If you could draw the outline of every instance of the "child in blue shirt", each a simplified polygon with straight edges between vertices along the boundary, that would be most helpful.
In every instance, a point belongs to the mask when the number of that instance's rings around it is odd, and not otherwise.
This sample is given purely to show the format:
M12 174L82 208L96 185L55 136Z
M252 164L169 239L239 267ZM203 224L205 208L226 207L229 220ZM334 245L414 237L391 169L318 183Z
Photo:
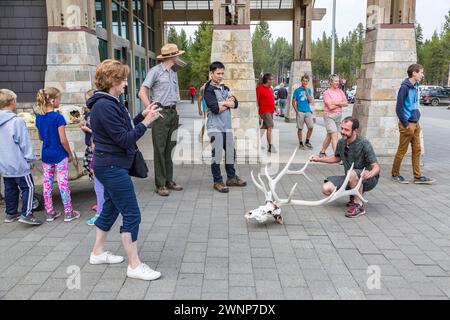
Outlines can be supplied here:
M311 105L314 101L311 91L308 87L309 83L309 75L304 75L301 79L301 86L296 89L293 94L292 102L293 108L296 112L296 116L298 132L299 149L303 149L307 148L312 149L313 147L310 143L310 139L312 134L314 125L313 114L311 109ZM303 144L302 137L302 130L305 123L308 129L306 137L305 145Z
M57 88L49 87L38 91L37 97L36 116L36 126L38 129L40 138L42 141L42 152L41 156L43 169L43 188L45 208L47 217L46 221L52 221L62 214L54 211L52 197L53 182L55 171L57 176L58 185L63 203L65 214L64 222L68 222L80 218L80 213L72 209L70 186L69 188L69 162L73 162L73 156L66 136L65 129L66 122L63 116L53 110L59 107L61 100L61 93Z

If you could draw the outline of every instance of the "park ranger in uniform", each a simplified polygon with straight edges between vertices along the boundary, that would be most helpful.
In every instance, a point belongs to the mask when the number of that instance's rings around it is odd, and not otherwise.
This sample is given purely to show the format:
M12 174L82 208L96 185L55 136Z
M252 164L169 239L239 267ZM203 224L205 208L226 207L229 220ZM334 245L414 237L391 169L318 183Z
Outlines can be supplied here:
M162 62L150 69L139 91L139 96L146 107L152 102L150 101L158 102L162 108L161 113L161 117L153 122L152 127L152 136L154 151L154 163L156 192L161 196L169 196L169 190L181 191L182 187L175 182L173 178L173 170L172 151L176 144L176 135L172 138L173 132L178 129L179 117L176 108L178 97L177 70L186 64L178 57L185 52L179 49L175 44L168 43L161 48L161 55L156 57Z

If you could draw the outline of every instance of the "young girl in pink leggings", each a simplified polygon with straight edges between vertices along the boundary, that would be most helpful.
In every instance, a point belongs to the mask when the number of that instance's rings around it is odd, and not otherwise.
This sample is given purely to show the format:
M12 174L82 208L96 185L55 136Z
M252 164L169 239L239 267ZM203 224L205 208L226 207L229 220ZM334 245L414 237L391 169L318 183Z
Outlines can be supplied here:
M36 118L36 126L38 129L40 138L43 142L41 156L44 175L43 180L43 188L45 207L47 217L46 221L52 221L62 214L55 211L53 207L52 195L54 176L56 172L58 185L64 207L65 215L64 221L68 222L80 218L80 213L72 209L70 188L69 185L69 163L74 159L66 136L65 129L66 122L63 116L53 110L59 107L61 100L61 93L58 89L51 87L40 89L37 95Z

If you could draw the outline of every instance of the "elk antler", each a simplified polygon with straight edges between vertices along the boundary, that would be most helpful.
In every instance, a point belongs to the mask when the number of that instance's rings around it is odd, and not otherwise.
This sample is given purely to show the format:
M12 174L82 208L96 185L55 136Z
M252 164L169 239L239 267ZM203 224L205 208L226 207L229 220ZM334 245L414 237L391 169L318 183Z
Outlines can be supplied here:
M342 185L337 191L336 188L334 193L330 199L329 202L330 203L342 197L353 195L358 197L364 202L368 202L362 195L359 190L362 184L363 180L363 175L365 171L365 167L363 170L361 174L357 184L353 189L347 190L346 189L348 182L353 171L354 164L353 162L351 167L347 172L346 177L343 184Z
M274 200L277 204L282 205L291 203L296 205L313 206L317 206L322 205L328 203L334 194L335 194L336 190L329 196L323 199L314 201L298 200L292 200L292 196L296 187L297 187L297 183L293 186L287 199L283 199L279 198L275 190L276 189L276 185L282 177L286 174L299 174L304 175L307 179L311 181L304 172L309 164L309 161L306 162L305 166L301 169L297 171L290 171L289 168L296 154L297 148L290 158L286 165L277 176L273 179L269 174L267 164L265 167L265 174L269 182L269 187L270 191L273 196Z

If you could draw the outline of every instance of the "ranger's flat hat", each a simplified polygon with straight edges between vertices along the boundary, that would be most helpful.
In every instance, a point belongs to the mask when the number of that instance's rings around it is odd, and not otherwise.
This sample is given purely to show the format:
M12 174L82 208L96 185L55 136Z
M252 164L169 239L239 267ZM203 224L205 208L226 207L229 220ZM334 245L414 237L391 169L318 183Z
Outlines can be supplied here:
M180 50L179 50L176 44L168 43L161 48L161 55L157 56L157 60L158 58L159 60L169 58L178 56L184 53L186 51Z

